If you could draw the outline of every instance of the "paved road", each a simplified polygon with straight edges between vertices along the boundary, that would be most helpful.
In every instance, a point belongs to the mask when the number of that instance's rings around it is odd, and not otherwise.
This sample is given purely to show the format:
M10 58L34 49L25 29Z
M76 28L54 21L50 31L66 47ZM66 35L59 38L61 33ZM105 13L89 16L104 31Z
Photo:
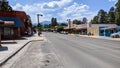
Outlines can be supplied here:
M51 44L50 44L54 49L54 51L57 55L59 59L60 57L60 62L63 63L64 67L65 68L120 68L120 42L116 41L101 39L96 39L84 37L80 37L74 36L65 35L54 33L44 33L44 34L47 38Z
M53 49L50 45L49 47L49 43L47 41L43 41L39 42L40 41L37 41L33 42L31 44L27 45L27 47L23 49L25 51L23 52L22 53L19 57L18 59L14 60L14 63L12 64L9 63L11 62L7 63L10 65L5 64L2 68L63 68L61 64L60 65L59 60L55 53L54 53L52 49Z
M28 47L26 51L22 54L20 58L16 60L12 66L9 68L120 68L120 42L116 41L100 39L96 39L84 37L72 36L55 33L43 33L46 38L45 41L41 42L34 42L30 45Z

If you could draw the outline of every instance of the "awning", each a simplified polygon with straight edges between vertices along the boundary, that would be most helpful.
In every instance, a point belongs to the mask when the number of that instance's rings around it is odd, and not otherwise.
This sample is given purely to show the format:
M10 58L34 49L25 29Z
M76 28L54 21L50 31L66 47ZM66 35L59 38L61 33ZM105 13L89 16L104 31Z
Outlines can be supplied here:
M120 29L120 26L111 26L109 27L102 28L99 30L104 30L115 29Z
M9 25L7 26L11 25L9 26L13 25L13 27L24 27L24 25L20 20L19 18L15 17L4 17L0 16L0 20L5 21L5 25Z
M4 25L7 26L14 26L14 21L4 21Z

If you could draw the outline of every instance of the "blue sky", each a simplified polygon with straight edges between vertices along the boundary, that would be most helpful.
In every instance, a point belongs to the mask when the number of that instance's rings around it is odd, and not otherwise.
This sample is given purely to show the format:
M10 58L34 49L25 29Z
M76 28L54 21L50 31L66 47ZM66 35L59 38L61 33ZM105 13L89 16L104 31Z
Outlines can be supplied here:
M89 21L95 16L100 9L104 9L105 11L109 11L110 7L114 6L117 0L8 0L10 5L12 6L14 10L16 10L25 11L29 16L30 14L33 23L37 23L37 14L40 13L38 14L43 14L43 17L40 17L40 21L50 21L52 17L56 17L59 23L60 22L68 22L65 20L69 19L73 19L71 20L75 19L82 20L83 17L87 17Z

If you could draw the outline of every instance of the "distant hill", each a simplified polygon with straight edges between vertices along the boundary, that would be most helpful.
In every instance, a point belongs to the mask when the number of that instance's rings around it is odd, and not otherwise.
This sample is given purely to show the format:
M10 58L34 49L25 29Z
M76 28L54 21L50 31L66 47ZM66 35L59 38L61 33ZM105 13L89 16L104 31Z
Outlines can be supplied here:
M52 22L48 21L45 21L41 22L43 26L45 24L50 24ZM33 26L35 26L39 23L33 23Z
M38 23L32 23L33 26L37 26Z
M48 21L45 21L41 22L43 26L45 24L50 24L52 22Z

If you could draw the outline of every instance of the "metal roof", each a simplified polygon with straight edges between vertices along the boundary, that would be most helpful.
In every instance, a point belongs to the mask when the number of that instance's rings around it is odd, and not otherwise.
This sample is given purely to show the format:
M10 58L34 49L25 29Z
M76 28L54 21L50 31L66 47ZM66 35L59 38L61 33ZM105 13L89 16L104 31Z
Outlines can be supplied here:
M24 27L24 25L20 20L19 18L15 17L4 17L0 16L0 20L5 21L14 21L14 26L12 27Z
M117 28L115 29L120 29L120 26L108 26L110 27L101 28L101 30L104 30L113 29Z

